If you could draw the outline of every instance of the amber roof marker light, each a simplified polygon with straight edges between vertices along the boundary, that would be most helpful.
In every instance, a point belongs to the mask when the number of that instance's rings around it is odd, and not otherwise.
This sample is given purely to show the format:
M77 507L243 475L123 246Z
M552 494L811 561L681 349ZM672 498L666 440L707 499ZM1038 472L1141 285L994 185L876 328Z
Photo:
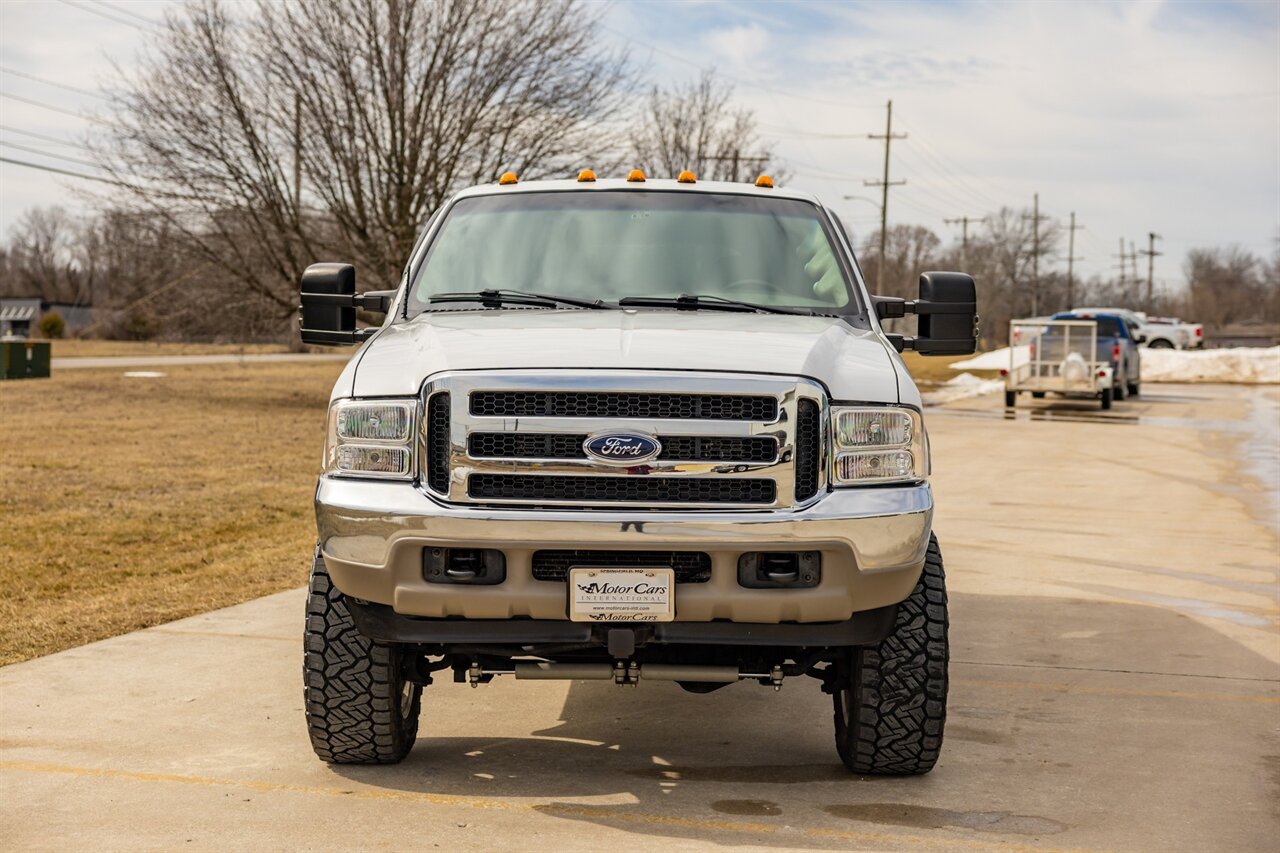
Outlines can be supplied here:
M645 182L646 178L645 173L639 169L633 169L629 171L626 180L629 182Z
M696 183L696 176L692 171L684 170L679 173L676 180L680 183Z
M596 176L594 171L590 169L583 169L577 174L577 182L596 182Z
M774 182L770 175L761 174L755 181L755 186L763 188L774 188Z
M509 185L518 183L518 176L513 172L508 171L501 175L498 181L499 185Z

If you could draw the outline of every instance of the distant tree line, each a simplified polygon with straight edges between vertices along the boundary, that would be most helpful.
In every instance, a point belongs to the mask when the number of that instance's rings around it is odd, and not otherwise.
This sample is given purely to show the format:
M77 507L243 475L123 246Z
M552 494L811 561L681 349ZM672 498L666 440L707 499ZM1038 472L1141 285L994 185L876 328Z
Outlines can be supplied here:
M1119 306L1143 310L1146 302L1146 277L1075 276L1069 294L1062 247L1064 228L1051 220L1040 224L1038 246L1031 224L1031 212L1006 208L987 217L980 229L970 233L967 245L945 245L933 231L921 225L899 224L887 229L883 284L876 281L880 236L878 228L860 241L859 262L873 292L907 298L917 295L919 272L930 269L954 269L967 271L977 280L983 342L989 346L1006 343L1009 320L1036 315L1042 316L1079 306ZM1182 266L1186 288L1155 287L1149 313L1155 316L1174 316L1215 328L1246 321L1280 323L1280 238L1277 234L1274 252L1267 259L1237 246L1190 249ZM1038 292L1032 264L1038 247L1039 257Z

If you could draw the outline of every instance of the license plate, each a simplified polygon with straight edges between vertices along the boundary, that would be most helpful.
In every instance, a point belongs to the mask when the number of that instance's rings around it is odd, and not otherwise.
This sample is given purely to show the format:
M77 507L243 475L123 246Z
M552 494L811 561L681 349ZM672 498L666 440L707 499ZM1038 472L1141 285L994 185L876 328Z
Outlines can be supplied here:
M569 615L572 622L668 622L674 619L674 571L669 568L606 568L574 567L569 570Z

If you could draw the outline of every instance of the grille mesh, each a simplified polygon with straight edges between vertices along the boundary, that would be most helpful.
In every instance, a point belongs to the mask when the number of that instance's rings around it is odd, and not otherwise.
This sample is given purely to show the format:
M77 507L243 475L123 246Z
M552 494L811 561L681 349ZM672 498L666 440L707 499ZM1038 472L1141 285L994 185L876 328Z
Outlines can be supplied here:
M817 403L808 399L802 399L798 402L795 462L795 496L798 501L808 500L817 493L819 485L819 468L821 445L820 417Z
M450 479L449 460L451 447L450 440L450 395L446 391L431 395L427 406L428 428L427 448L428 452L427 473L427 481L430 488L439 493L448 493Z
M572 501L582 503L637 502L693 503L772 504L776 496L776 482L768 479L599 476L548 476L517 474L472 474L468 481L469 496L476 499Z
M472 433L468 438L468 453L475 458L508 458L583 459L587 458L582 446L588 435L581 434L506 433ZM773 462L777 455L777 441L770 437L714 437L658 436L663 450L657 458L664 461L702 461Z
M777 401L774 397L758 395L692 394L646 392L526 391L475 391L470 396L470 413L477 416L634 418L753 421L772 422L778 417Z
M534 553L532 559L532 571L534 579L544 581L565 581L570 567L669 567L674 569L676 583L705 583L710 580L712 563L709 553L699 552L581 550L541 550Z

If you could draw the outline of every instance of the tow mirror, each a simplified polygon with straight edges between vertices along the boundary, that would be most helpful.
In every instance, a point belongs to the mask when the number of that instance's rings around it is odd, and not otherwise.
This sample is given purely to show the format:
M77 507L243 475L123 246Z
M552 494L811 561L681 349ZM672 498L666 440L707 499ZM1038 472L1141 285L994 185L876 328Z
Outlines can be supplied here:
M372 335L376 329L356 329L356 308L360 307L373 312L385 314L389 310L397 291L373 291L363 294L356 294L355 269L351 264L321 263L309 266L303 273L300 283L301 302L299 320L301 338L304 343L324 345L348 345L358 343Z
M896 350L912 349L923 355L966 355L976 352L978 325L975 282L968 274L953 272L926 272L920 275L918 300L910 301L892 297L872 297L877 316L881 319L901 318L910 313L918 315L918 335L913 337L890 333L887 337Z

